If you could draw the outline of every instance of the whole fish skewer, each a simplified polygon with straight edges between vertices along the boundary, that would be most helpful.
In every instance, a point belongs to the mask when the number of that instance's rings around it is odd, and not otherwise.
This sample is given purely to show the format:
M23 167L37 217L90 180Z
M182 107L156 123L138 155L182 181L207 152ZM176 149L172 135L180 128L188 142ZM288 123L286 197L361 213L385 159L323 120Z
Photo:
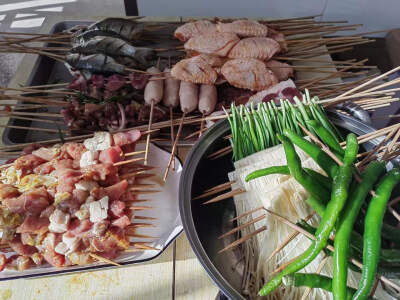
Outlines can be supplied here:
M86 54L86 55L100 53L108 55L115 57L118 62L118 57L125 57L130 58L136 67L145 67L149 62L155 58L155 52L153 49L141 47L136 47L130 44L124 40L119 38L108 36L96 36L91 39L87 40L82 38L74 40L74 46L71 51L71 52L75 53Z
M112 57L101 54L94 54L86 56L79 54L72 53L65 56L65 60L72 68L83 71L88 71L94 73L111 73L124 74L128 72L136 72L141 73L148 74L148 72L140 70L127 67L115 61Z

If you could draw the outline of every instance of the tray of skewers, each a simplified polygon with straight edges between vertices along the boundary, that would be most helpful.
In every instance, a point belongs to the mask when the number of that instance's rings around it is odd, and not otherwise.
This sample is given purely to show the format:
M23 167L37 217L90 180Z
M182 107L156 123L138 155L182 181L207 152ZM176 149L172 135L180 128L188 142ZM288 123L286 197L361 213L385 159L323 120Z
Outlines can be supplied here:
M283 97L291 100L300 93L296 85L300 73L310 74L314 70L309 66L295 66L296 60L303 61L330 53L319 50L322 44L329 43L329 38L315 43L315 51L308 53L309 57L297 57L298 49L304 46L301 40L291 41L299 33L291 27L290 23L246 20L200 20L188 22L150 22L117 18L108 18L97 22L64 22L54 25L50 35L18 40L20 46L10 51L41 54L34 70L21 95L7 98L21 101L15 106L5 107L4 111L11 119L2 141L9 143L33 141L59 136L60 132L67 135L104 130L117 130L185 117L199 118L221 111L232 103L239 104L273 101ZM190 133L207 129L201 121L190 127ZM48 43L42 48L29 46L31 41ZM309 85L313 80L299 79L300 86ZM300 32L316 32L313 27ZM46 128L39 132L28 128ZM339 73L332 73L329 78L336 78ZM340 47L340 41L334 40L336 47ZM342 69L340 76L348 75ZM160 140L170 140L160 136ZM307 36L302 39L307 43ZM361 39L360 43L369 41Z
M170 157L169 153L151 144L146 152L139 130L132 130L111 134L107 132L97 132L90 138L77 142L68 142L45 147L37 144L30 145L23 150L25 154L0 166L1 182L0 186L1 210L0 220L2 231L0 250L0 280L53 275L68 272L86 271L105 267L126 265L147 261L157 257L182 230L177 201L177 188L181 171L181 165L178 159L174 158L174 171L169 172L168 178L162 178ZM149 164L144 164L143 157L146 153Z

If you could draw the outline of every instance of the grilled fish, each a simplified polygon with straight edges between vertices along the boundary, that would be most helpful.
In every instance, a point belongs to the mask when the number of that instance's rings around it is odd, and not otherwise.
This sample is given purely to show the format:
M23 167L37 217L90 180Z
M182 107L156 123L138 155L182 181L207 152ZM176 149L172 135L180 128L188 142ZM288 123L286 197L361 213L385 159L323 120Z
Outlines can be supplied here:
M201 53L209 54L219 56L226 56L235 44L239 43L239 37L233 33L228 33L213 32L209 33L204 33L200 35L195 36L191 38L185 43L184 48L188 50L192 50Z
M279 82L277 78L269 68L268 70L263 61L251 58L245 58L243 59L234 59L226 62L223 66L221 70L222 74L229 83L235 87L249 89L253 91L260 91L270 87L278 83Z
M266 37L268 33L268 27L256 21L252 20L237 20L230 23L219 23L216 25L217 31L222 32L227 32L234 33L241 37Z
M278 43L274 40L270 38L264 37L253 37L249 38L245 38L239 41L231 50L228 55L229 58L254 58L262 60L269 60L272 56L280 51L280 47Z
M216 30L216 25L213 23L207 20L198 20L198 21L186 23L187 24L182 25L175 30L174 35L176 38L184 42L188 41L188 40L194 36L199 35L203 33L215 32Z

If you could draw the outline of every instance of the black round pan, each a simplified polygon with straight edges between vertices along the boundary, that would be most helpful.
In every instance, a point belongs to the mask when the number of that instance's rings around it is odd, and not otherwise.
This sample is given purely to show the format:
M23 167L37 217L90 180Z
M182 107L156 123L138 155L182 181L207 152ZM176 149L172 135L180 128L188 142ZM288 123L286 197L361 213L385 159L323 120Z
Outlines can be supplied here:
M233 171L232 155L227 155L211 161L207 156L218 150L229 145L229 141L222 138L231 132L227 120L218 123L208 130L194 146L186 160L180 181L179 193L180 201L180 213L184 228L192 248L200 262L212 279L227 297L234 299L246 299L241 293L242 273L243 269L240 263L241 254L239 249L220 254L217 252L236 238L232 236L222 239L218 239L219 236L235 226L230 220L236 215L234 203L229 199L209 205L203 205L206 199L191 200L207 189L228 181L228 173ZM335 112L329 112L329 117L334 124L345 132L353 132L357 135L362 135L374 131L374 128L354 118ZM364 148L367 152L375 145L379 143L380 139L376 139L364 144Z

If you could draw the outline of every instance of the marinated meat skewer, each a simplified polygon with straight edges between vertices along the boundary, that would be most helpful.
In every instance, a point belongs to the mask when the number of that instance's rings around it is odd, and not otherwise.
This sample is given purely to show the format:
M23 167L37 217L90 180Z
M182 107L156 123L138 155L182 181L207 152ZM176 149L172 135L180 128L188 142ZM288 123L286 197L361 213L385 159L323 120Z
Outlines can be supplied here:
M234 59L227 62L223 66L221 71L226 80L232 85L239 88L244 88L249 89L253 91L260 91L272 86L279 82L277 78L271 70L267 69L264 62L260 61L260 60L248 58L249 59Z
M93 263L92 257L112 259L130 247L130 237L135 235L130 232L131 220L135 218L131 205L136 199L135 192L130 191L136 179L132 176L127 176L137 170L135 166L127 164L130 160L124 161L124 151L128 151L141 136L140 131L132 130L127 132L112 134L105 132L96 132L94 137L86 140L82 143L66 143L61 146L32 148L1 171L0 195L2 220L9 230L2 236L2 240L7 242L16 254L6 259L5 254L0 254L0 270L11 268L22 270L47 262L56 267L67 267L73 265L83 265Z
M237 20L230 23L219 23L216 25L217 31L222 32L229 32L234 33L241 37L266 37L268 33L268 27L254 20Z
M270 38L262 37L252 37L250 38L246 38L239 41L231 50L228 55L229 58L254 58L262 60L268 60L274 56L274 55L280 51L280 47L278 43L274 40Z
M187 24L182 25L175 30L174 36L180 40L184 42L188 41L191 37L202 34L203 33L215 32L216 30L216 25L213 23L207 20L198 20L198 21L186 23Z
M238 43L240 39L236 34L227 32L212 32L210 33L204 33L200 35L194 36L187 41L183 47L187 50L192 50L201 53L209 54L223 57L227 55L234 45Z

